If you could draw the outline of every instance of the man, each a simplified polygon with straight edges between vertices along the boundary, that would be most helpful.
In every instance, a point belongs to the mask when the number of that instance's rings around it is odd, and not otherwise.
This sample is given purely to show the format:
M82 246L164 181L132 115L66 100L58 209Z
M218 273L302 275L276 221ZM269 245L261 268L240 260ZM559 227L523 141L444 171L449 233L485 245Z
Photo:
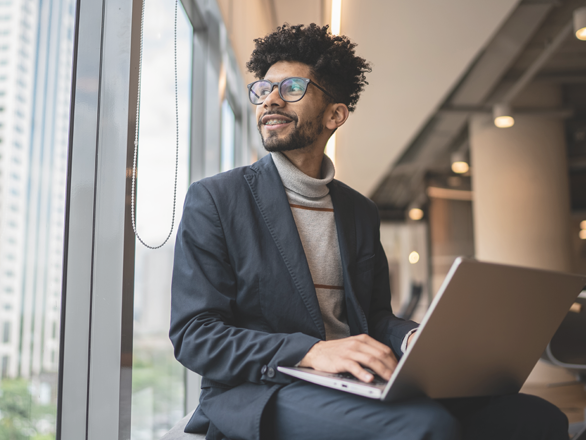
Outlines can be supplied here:
M207 432L207 439L402 439L567 439L567 419L559 410L541 399L523 395L446 401L419 399L389 404L294 380L278 371L277 366L305 366L328 372L349 372L366 383L374 379L365 366L388 380L418 325L395 317L391 309L387 261L379 239L379 217L374 203L333 178L334 167L323 151L329 137L346 121L364 87L369 64L354 53L355 45L344 36L332 36L327 29L312 24L308 27L285 25L263 39L258 39L248 67L259 80L248 86L250 101L255 104L259 131L265 148L271 153L250 167L239 168L195 183L188 192L176 244L172 291L171 337L178 361L203 376L200 405L186 428L186 432Z

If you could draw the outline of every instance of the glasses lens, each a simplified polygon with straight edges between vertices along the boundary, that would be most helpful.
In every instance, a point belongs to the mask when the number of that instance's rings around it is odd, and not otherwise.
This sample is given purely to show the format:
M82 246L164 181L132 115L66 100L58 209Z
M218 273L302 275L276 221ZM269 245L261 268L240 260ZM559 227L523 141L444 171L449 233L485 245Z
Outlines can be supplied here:
M272 84L267 81L262 80L254 82L250 88L249 95L250 99L253 104L258 104L262 103L265 99L271 92L272 88Z
M284 100L290 102L294 102L298 101L303 98L307 88L307 82L301 78L288 78L281 83L280 88L280 92Z

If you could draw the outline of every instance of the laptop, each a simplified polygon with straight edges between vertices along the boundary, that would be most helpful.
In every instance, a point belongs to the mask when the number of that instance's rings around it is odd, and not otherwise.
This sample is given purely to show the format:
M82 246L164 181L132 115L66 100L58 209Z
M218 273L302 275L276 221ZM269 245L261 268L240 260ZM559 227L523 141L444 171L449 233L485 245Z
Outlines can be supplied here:
M586 276L482 262L473 259L457 258L421 323L414 339L401 359L389 382L379 378L369 385L348 374L330 374L307 368L277 367L280 372L320 385L384 401L393 401L423 396L436 399L511 394L518 392L577 297L586 285Z

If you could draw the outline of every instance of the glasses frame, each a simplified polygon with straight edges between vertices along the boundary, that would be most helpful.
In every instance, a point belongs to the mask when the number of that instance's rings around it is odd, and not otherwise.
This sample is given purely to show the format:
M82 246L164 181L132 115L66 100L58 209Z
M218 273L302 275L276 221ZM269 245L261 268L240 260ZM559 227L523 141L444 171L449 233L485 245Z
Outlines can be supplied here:
M274 90L274 87L277 87L279 95L282 100L286 102L297 102L301 100L305 95L307 91L309 84L312 84L328 96L335 101L335 98L328 92L323 88L309 78L299 77L288 77L278 82L274 82L264 79L258 80L251 83L247 85L248 91L249 91L248 95L250 102L254 105L259 105L263 104L266 99L266 97L260 102L256 103L252 101L251 93L255 93L252 90L253 85L259 82L266 82L271 84L271 91L269 94ZM306 84L305 90L299 99L293 100L288 100L284 98L281 91L281 87L282 83L291 79L298 79L303 80Z

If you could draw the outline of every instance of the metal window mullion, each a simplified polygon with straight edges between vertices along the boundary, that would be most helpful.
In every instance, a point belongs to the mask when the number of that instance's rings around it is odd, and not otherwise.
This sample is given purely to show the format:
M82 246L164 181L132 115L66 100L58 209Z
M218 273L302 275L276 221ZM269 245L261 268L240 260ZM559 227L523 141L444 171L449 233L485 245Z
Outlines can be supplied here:
M140 0L79 0L74 69L74 97L72 111L66 238L66 249L63 305L58 438L62 440L101 439L118 439L120 414L122 317L126 213L126 174L129 139L130 75L131 33L136 31L131 25L133 2L140 8Z
M190 162L190 182L197 181L205 177L205 153L206 131L206 79L207 41L207 29L201 29L199 30L194 30L193 40L192 63L192 99L191 103Z
M77 440L86 438L87 428L87 411L90 340L91 290L93 250L94 199L100 76L102 43L103 1L79 0L77 6L77 20L74 51L73 80L66 211L63 289L61 323L57 438L61 440Z
M88 407L88 440L119 439L120 398L122 325L122 312L124 288L124 256L126 211L127 153L132 137L129 133L129 110L132 28L132 16L133 2L127 0L107 0L104 16L104 30L98 158L96 173L96 212L95 216L91 343ZM134 1L135 5L140 8L140 1Z
M219 78L221 69L222 59L220 39L220 24L213 15L208 14L207 41L207 51L205 65L205 81L206 85L205 92L205 127L206 125L204 145L205 150L204 155L204 167L205 177L213 175L219 172L221 168L221 133L220 129L221 123L221 106L219 86Z

